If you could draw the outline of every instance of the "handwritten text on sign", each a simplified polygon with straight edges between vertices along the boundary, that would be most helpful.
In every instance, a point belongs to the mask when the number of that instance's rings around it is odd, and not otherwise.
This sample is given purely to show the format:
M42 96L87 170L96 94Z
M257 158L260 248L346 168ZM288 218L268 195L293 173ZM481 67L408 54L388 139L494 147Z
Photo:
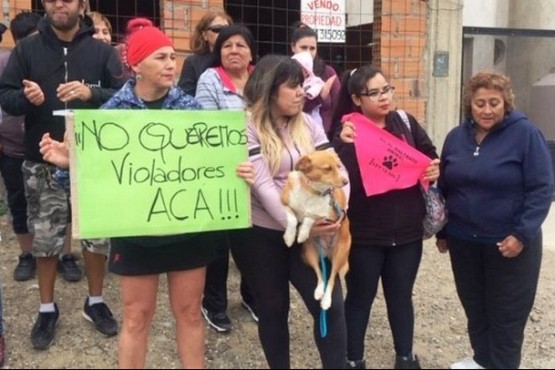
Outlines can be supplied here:
M301 21L318 32L318 42L343 43L346 41L345 30L345 0L301 0Z
M406 142L394 136L371 121L360 113L354 113L343 117L342 122L349 121L355 125L357 134L355 142L355 150L365 191L367 196L382 194L391 190L404 189L414 186L419 180L426 191L429 185L428 181L423 179L424 172L432 160Z
M245 117L243 111L176 111L83 110L75 111L74 128L74 159L71 170L72 180L72 201L74 205L74 223L78 225L79 238L177 234L181 233L249 227L250 223L249 194L247 184L234 173L237 165L247 159Z

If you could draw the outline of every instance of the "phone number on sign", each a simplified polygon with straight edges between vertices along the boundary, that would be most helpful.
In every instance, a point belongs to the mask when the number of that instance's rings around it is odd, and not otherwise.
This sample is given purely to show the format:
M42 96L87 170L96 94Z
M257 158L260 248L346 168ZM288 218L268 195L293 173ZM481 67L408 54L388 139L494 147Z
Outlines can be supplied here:
M320 42L332 41L337 42L345 42L346 38L346 35L345 30L329 29L319 29L317 30L318 34L318 38Z

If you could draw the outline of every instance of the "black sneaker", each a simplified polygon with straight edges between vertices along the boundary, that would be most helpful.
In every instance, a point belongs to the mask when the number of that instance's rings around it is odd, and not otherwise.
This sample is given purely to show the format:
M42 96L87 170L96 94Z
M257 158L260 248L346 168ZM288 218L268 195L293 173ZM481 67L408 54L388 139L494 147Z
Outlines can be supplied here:
M202 314L211 327L213 327L217 332L224 333L229 332L232 328L232 324L230 320L225 312L221 312L215 313L209 311L203 307L201 307Z
M118 325L111 312L107 305L103 302L99 303L89 306L87 297L85 301L83 313L82 314L84 318L93 324L95 329L102 334L108 337L116 335L118 331Z
M45 313L39 312L38 318L33 327L31 334L31 342L33 347L38 350L44 350L48 348L51 344L54 338L55 332L55 328L57 325L59 318L59 311L58 306L54 303L55 307L55 311Z
M257 323L259 322L259 319L257 313L256 306L253 304L249 304L243 300L241 302L241 306L247 310L250 314L253 320Z
M77 266L75 258L72 254L67 254L62 256L62 257L58 262L58 269L61 274L65 280L69 282L76 282L80 281L83 277L83 273L81 269Z
M36 269L36 261L32 254L27 252L28 253L22 253L19 257L19 261L14 271L13 276L15 281L24 281L32 279L35 277Z
M397 355L395 361L394 369L421 369L418 358L416 355L411 355L406 357Z
M346 362L346 369L366 369L366 365L365 360L358 360L354 361L348 360Z

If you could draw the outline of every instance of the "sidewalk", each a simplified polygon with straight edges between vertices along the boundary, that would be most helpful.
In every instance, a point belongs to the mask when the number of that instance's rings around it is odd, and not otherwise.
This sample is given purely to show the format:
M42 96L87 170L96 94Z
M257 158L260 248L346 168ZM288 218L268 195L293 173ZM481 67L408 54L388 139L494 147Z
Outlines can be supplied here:
M551 208L550 212L542 227L543 232L543 236L544 248L548 250L555 251L555 202L553 202Z

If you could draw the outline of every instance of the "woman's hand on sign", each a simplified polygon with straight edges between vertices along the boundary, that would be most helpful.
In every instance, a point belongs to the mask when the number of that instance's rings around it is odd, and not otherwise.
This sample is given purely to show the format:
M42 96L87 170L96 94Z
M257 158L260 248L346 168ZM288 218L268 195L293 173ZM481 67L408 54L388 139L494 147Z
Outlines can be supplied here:
M354 142L356 138L356 133L355 126L352 122L348 121L345 121L343 125L340 135L342 142L347 143L354 143Z
M439 167L440 161L439 159L433 159L427 169L425 170L424 174L424 178L430 182L432 183L437 181L439 177L440 173L440 171Z
M62 168L69 168L69 153L68 148L65 142L60 142L55 140L51 138L49 133L45 133L42 138L39 144L40 150L44 160Z
M253 185L254 183L254 179L255 175L254 166L251 162L244 162L240 164L239 164L236 169L236 174L240 177L244 179L249 185Z

